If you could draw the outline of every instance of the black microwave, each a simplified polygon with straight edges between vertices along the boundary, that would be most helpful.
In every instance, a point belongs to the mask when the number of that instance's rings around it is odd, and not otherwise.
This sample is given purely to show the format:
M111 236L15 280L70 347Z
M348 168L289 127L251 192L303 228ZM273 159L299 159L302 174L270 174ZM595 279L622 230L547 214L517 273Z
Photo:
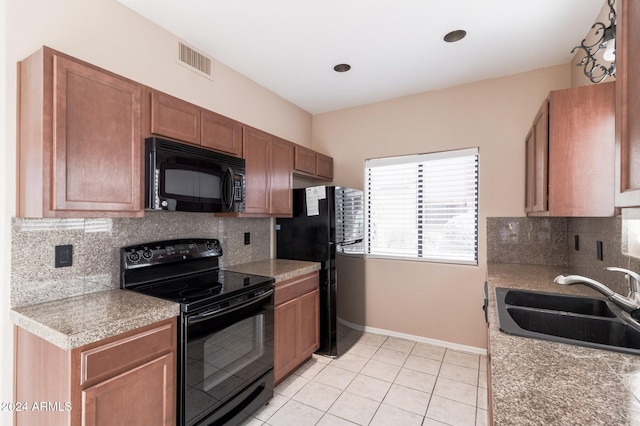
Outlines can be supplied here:
M210 150L155 136L145 139L145 173L145 205L147 209L157 210L201 212L235 212L240 213L245 211L246 188L245 183L245 160Z

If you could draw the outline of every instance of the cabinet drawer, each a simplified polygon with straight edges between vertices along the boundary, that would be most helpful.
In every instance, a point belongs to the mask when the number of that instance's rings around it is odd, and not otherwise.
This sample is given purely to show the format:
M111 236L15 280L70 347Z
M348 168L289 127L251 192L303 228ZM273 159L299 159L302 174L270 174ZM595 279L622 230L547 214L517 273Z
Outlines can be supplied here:
M319 285L318 276L318 272L314 272L290 280L284 281L280 283L276 283L274 300L275 306L277 306L299 297L312 291L318 289Z
M156 358L161 354L172 351L177 343L175 320L169 320L161 325L99 346L82 351L80 355L81 368L80 373L80 381L81 385L91 382L102 380L120 373L151 359Z

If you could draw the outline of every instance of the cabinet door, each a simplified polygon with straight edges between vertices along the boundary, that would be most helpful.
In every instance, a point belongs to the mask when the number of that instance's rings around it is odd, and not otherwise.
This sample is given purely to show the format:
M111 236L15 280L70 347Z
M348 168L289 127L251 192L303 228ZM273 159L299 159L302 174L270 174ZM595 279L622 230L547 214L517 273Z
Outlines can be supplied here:
M164 136L185 142L200 145L201 117L201 108L179 99L163 93L154 91L151 95L151 132L155 134Z
M295 170L307 173L314 175L316 174L316 153L310 149L297 145L295 147L295 153L294 166Z
M333 180L333 159L330 157L316 152L316 171L318 176L329 180Z
M526 138L525 145L526 153L525 176L525 212L528 213L533 212L535 188L535 146L534 129L531 128Z
M305 359L313 354L319 347L319 290L315 290L299 298L299 316L298 341L299 354L298 355L300 359Z
M98 211L133 212L142 210L141 189L141 156L142 144L140 132L142 86L116 76L68 59L61 56L54 56L54 138L52 146L54 180L51 185L51 211Z
M286 141L274 138L271 145L271 159L270 182L271 186L270 197L270 213L279 216L292 216L293 160L294 162L294 149L292 144Z
M274 379L276 383L288 374L298 364L297 345L296 341L298 333L298 312L299 300L295 299L274 308Z
M633 0L622 0L617 3L618 13L616 35L616 162L616 194L615 203L617 207L640 206L640 121L638 117L640 113L640 80L638 76L640 69L640 2Z
M549 181L548 208L550 216L569 217L609 217L614 215L614 208L615 118L615 83L604 83L554 91L549 94Z
M82 391L83 411L83 425L90 426L97 425L101 426L140 425L175 425L175 390L172 377L175 360L173 353L170 353Z
M242 124L236 121L218 114L209 111L203 110L201 118L201 146L231 154L240 157L242 154Z
M268 214L270 210L270 180L271 148L271 136L253 128L245 127L244 134L244 150L246 181L246 200L245 213L255 213Z
M533 161L532 165L533 169L533 199L532 212L546 212L548 209L548 151L549 144L548 133L548 100L544 101L534 121L533 126Z

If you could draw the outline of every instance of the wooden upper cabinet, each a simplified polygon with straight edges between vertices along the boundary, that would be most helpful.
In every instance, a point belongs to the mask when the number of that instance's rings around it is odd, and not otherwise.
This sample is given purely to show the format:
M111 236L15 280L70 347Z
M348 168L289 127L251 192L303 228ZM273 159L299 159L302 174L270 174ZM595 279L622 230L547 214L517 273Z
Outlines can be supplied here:
M615 215L614 190L615 136L615 82L592 85L551 92L549 98L549 209L550 216L583 217L607 217Z
M329 180L333 179L333 158L319 153L316 153L316 174L321 177Z
M243 127L241 123L221 115L209 111L203 110L201 120L201 145L205 147L237 156L242 156L242 137Z
M549 159L548 155L549 139L549 134L548 130L549 122L549 101L545 99L536 116L526 141L527 149L526 171L527 175L527 180L526 193L527 203L525 211L533 213L548 211L548 169Z
M316 153L309 149L302 146L296 145L295 148L295 154L294 169L297 171L304 172L312 175L316 175Z
M200 145L201 119L201 109L195 105L166 94L154 90L151 94L151 132L155 134L164 136L193 144Z
M243 135L244 139L244 148L246 195L245 213L256 214L269 214L270 206L270 197L271 185L270 174L271 152L271 142L272 136L259 130L249 127L245 127Z
M306 177L322 180L333 180L333 160L331 157L321 154L303 146L295 145L294 162L294 173Z
M294 145L291 143L251 127L244 127L244 148L246 188L247 195L246 200L245 213L274 216L291 216L292 212L293 165Z
M615 215L614 196L614 186L615 82L553 91L537 115L533 126L526 139L527 158L526 163L526 174L527 178L525 211L530 215L542 215L564 217L607 217Z
M18 140L18 217L110 217L143 215L141 162L142 158L141 113L142 85L45 47L19 63Z
M640 2L633 0L620 0L617 4L618 9L616 35L616 159L615 204L619 207L635 207L640 206L640 119L640 81L637 76L640 71Z
M242 157L243 129L242 123L205 109L198 106L158 91L151 91L151 133L212 149L239 157Z
M274 137L271 143L270 199L270 214L277 216L291 216L293 211L292 206L293 173L294 153L294 145L287 141Z

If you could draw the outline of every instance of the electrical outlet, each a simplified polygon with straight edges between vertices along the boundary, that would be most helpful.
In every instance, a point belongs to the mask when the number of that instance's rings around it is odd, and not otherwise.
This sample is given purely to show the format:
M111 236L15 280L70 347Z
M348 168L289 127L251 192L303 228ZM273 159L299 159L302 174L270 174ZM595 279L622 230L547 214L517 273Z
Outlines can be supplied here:
M603 242L599 240L597 241L596 242L596 254L597 260L603 261Z
M60 245L55 247L55 260L54 264L55 268L66 267L72 266L73 262L73 245Z
M245 245L249 245L250 243L250 234L249 232L245 232L244 235L244 243Z

